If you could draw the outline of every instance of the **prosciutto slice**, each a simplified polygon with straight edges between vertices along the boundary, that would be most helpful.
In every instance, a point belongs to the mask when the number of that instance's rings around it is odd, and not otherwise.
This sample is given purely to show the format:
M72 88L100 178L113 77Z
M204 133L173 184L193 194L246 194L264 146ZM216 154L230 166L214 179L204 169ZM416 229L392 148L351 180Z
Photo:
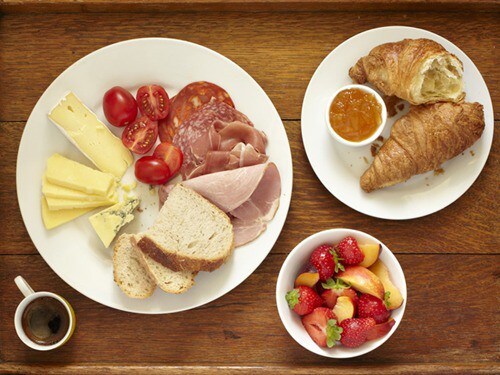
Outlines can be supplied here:
M268 223L274 216L278 208L281 191L281 182L279 172L274 163L265 163L231 170L208 174L181 182L185 186L191 188L210 201L230 216L233 226L236 247L243 245L257 238L266 228ZM159 193L161 206L166 199L173 185L161 186Z
M189 119L183 122L173 140L174 145L180 148L183 153L184 159L180 172L184 180L219 171L229 170L243 166L266 162L265 150L267 143L267 138L263 132L255 129L249 119L242 113L224 103L212 100L193 113ZM238 151L244 151L245 158L238 160ZM251 146L251 149L240 146L240 142L244 146ZM252 159L252 163L242 161Z

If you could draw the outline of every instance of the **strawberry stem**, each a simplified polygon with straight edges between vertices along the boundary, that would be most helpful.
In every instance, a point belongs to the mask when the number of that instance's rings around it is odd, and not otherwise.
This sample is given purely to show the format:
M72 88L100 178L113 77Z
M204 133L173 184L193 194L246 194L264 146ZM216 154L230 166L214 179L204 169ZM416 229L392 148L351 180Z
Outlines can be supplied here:
M327 332L327 345L329 348L333 347L336 343L336 342L340 340L343 329L337 325L337 321L334 319L329 319L327 325L326 334Z

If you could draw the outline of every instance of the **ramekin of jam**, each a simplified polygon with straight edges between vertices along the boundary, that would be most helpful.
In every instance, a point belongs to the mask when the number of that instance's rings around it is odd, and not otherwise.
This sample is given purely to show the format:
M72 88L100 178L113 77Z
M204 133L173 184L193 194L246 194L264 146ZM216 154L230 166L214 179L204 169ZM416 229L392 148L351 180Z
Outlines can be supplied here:
M384 102L381 96L375 91L367 86L354 84L342 87L334 93L328 103L326 110L326 125L330 134L334 139L343 144L356 147L368 145L374 141L382 132L387 119L387 110Z

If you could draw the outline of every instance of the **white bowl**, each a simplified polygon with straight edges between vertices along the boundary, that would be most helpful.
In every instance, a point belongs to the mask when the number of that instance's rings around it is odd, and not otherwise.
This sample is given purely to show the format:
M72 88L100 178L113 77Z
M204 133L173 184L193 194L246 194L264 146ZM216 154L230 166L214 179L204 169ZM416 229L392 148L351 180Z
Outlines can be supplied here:
M276 295L277 308L281 319L289 334L302 346L312 352L322 356L334 358L349 358L359 356L367 353L382 345L395 332L403 317L407 300L407 292L406 283L403 271L396 257L383 243L372 236L360 231L339 228L322 231L308 237L301 242L290 252L282 266L277 280ZM320 245L327 243L337 243L347 236L352 236L362 243L382 243L382 250L379 257L387 267L392 281L400 291L404 299L402 306L392 312L391 317L396 321L389 333L378 339L366 342L358 348L349 348L338 344L332 348L323 348L318 346L310 337L301 322L300 316L290 309L285 299L286 292L293 289L296 276L301 272L306 265L313 250Z
M375 141L381 134L386 124L387 118L387 109L384 101L380 95L374 90L369 87L363 85L355 84L347 85L342 87L336 91L334 93L329 99L325 110L325 124L327 128L330 135L337 141L345 145L353 147L358 147L365 146ZM329 113L331 105L334 100L339 93L343 91L350 89L358 89L365 92L373 95L381 106L381 122L378 127L376 131L368 138L364 140L357 142L350 141L343 138L338 134L334 131L330 123Z

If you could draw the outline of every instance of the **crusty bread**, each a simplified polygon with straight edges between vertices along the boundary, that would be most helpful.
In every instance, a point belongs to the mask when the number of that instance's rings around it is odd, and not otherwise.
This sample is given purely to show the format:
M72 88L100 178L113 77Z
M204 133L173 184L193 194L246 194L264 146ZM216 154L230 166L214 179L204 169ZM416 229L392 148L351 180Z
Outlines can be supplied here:
M145 232L143 237L138 241L138 245L143 252L158 262L174 271L212 271L220 267L229 258L234 246L234 237L232 225L229 218L225 213L194 191L177 183L170 193L152 227Z
M115 243L113 257L114 281L126 295L132 298L138 298L142 299L151 296L156 287L156 282L149 274L147 270L143 266L141 257L131 240L134 236L126 234L122 234Z
M157 262L147 255L142 252L137 246L134 247L139 255L143 265L160 288L164 291L168 293L178 294L183 293L189 289L194 285L194 280L197 273L188 271L175 272ZM133 243L135 244L142 238L142 234L134 236Z

